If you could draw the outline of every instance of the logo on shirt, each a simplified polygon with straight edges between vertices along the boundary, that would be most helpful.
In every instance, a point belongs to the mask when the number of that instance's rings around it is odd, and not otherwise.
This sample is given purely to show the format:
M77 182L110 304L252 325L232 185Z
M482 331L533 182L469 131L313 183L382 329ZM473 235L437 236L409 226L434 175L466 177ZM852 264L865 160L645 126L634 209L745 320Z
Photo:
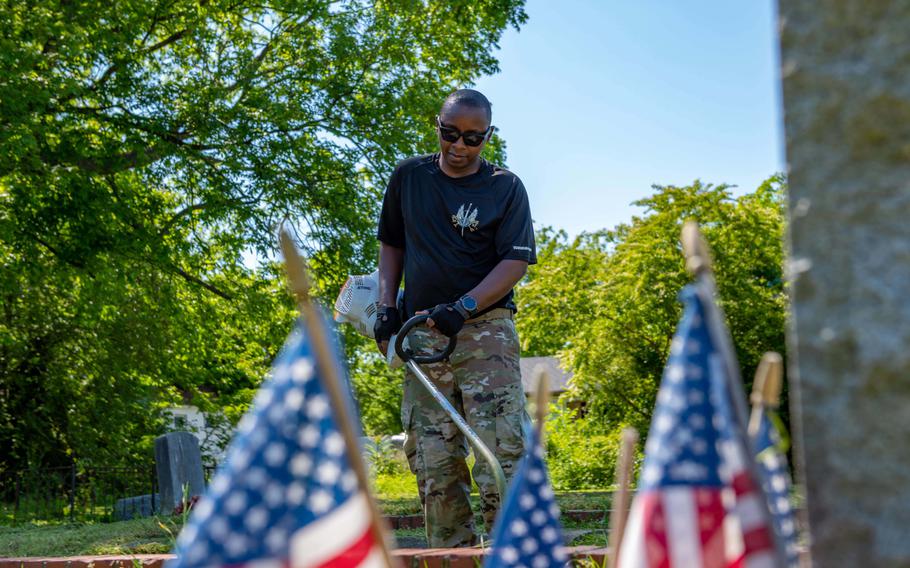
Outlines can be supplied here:
M474 207L472 210L472 203L468 203L466 209L465 204L461 205L456 214L451 215L451 221L456 229L461 228L461 235L464 236L464 231L466 228L473 232L479 227L479 221L477 220L478 212L478 208Z

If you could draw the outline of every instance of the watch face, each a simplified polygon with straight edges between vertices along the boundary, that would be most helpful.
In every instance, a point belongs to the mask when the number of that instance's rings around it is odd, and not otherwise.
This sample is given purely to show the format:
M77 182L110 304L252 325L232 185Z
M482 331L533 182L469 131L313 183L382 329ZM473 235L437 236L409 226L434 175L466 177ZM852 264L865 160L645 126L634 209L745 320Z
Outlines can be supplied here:
M470 296L466 295L461 298L461 302L465 309L469 311L473 311L477 309L477 303L475 299Z

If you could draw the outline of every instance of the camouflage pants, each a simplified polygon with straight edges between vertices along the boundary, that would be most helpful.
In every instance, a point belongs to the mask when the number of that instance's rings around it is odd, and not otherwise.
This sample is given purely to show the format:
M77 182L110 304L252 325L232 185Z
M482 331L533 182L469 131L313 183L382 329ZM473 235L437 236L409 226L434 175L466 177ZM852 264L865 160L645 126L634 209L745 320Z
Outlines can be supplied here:
M523 426L528 421L520 374L518 337L510 312L497 310L479 318L486 321L467 322L458 336L458 344L449 361L421 366L427 376L447 398L499 460L508 480L517 467L524 450ZM471 478L465 460L468 454L467 442L454 423L410 370L405 377L402 411L402 421L407 433L405 448L411 471L416 475L425 515L427 539L430 547L470 546L476 543L474 520L469 500ZM482 512L486 528L489 533L500 504L491 468L479 457L471 472L480 490ZM422 353L438 352L449 339L422 326L409 335L411 349Z

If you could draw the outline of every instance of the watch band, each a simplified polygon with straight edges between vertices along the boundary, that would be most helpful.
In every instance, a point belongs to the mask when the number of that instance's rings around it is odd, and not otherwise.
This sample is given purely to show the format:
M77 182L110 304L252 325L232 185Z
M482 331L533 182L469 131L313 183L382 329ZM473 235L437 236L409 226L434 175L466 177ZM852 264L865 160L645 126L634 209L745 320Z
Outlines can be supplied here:
M461 307L466 313L466 319L475 315L479 311L476 300L468 294L464 294L456 303L456 305Z
M472 314L465 308L460 299L454 303L453 308L466 320L470 318Z

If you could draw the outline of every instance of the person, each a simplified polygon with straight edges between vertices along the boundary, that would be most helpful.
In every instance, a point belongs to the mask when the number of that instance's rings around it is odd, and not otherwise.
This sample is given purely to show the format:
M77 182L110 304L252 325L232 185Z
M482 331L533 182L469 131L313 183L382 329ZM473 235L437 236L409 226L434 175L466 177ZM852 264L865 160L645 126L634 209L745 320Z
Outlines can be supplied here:
M423 366L428 376L497 457L508 479L516 469L524 449L523 427L528 421L519 365L519 341L513 318L516 308L513 289L536 259L535 241L527 194L521 180L514 174L483 159L480 154L493 133L491 105L485 96L474 89L457 90L446 98L436 119L439 153L409 158L399 163L387 185L378 227L379 253L379 310L374 330L379 349L385 354L391 337L414 313L429 313L428 322L408 335L412 350L433 354L443 348L451 336L457 336L457 347L447 361ZM469 447L453 422L414 376L405 376L401 419L407 435L405 449L411 471L416 475L425 517L429 547L471 546L478 542L469 497L471 479L466 462ZM483 459L476 459L472 472L481 494L481 507L486 530L490 531L500 502L492 472ZM405 282L402 311L395 305L403 275Z

